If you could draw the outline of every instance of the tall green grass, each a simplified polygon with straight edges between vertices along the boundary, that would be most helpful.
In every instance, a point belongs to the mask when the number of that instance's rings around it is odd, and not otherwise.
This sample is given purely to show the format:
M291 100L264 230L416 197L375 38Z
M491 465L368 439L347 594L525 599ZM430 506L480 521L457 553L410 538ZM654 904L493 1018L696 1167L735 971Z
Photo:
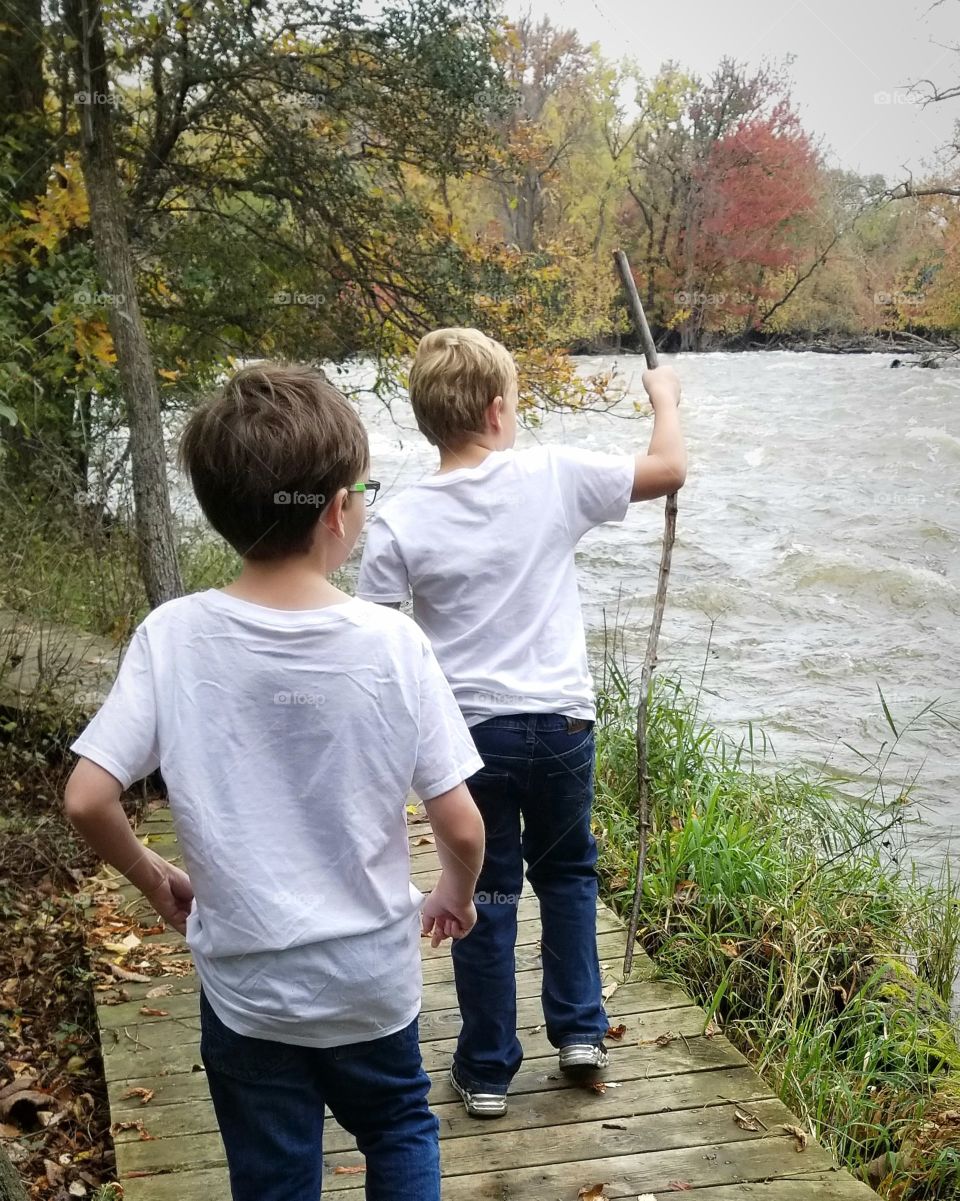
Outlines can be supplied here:
M653 829L644 884L640 938L662 976L679 981L718 1021L785 1101L844 1164L899 1201L960 1196L960 1054L950 1016L950 995L960 967L960 899L948 871L931 883L910 866L907 797L897 788L891 797L880 782L860 798L842 797L826 783L772 764L765 740L753 731L739 747L699 718L696 705L675 683L659 680L652 692L650 750ZM637 850L635 729L636 691L625 672L608 661L598 707L597 819L603 882L613 904L628 910Z

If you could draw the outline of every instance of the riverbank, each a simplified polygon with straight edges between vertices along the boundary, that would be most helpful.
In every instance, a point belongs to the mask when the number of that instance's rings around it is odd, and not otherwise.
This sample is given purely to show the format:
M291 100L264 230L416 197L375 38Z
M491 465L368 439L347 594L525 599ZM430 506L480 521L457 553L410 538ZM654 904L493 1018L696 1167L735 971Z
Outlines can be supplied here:
M755 737L753 747L737 747L698 718L696 704L667 682L656 685L651 727L653 822L639 936L662 976L688 987L807 1127L849 1168L891 1201L945 1201L960 1193L960 1053L948 1003L960 964L960 896L947 875L936 884L924 883L909 865L903 795L883 803L879 791L852 803L804 774L779 772L764 760L764 740ZM634 690L621 670L608 665L598 721L597 823L604 891L621 912L629 907L636 856Z
M889 354L909 366L915 358L918 366L928 366L941 363L960 353L956 339L901 331L881 331L856 335L825 332L813 332L792 334L766 333L756 331L730 336L717 333L706 333L697 349L683 349L678 333L670 329L658 328L653 331L655 341L662 354L688 354L724 352L739 353L785 351L795 353L812 353L828 355L845 355ZM632 334L620 337L577 344L568 349L570 354L590 356L629 353L642 355L642 346Z

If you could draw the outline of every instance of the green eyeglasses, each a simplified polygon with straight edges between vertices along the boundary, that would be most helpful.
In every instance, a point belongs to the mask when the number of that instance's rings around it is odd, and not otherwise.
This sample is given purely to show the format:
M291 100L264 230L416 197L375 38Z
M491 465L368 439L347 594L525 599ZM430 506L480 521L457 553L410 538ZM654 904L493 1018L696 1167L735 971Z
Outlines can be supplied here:
M358 483L347 488L347 492L355 492L365 494L365 502L367 507L370 507L374 502L378 494L381 485L380 481L372 480Z

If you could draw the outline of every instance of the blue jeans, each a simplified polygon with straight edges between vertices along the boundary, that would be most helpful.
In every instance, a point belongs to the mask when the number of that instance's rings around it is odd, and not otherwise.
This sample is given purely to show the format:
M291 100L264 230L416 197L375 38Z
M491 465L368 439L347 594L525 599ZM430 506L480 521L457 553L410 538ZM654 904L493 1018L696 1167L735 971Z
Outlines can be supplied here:
M398 1033L372 1041L329 1048L303 1047L239 1035L223 1024L201 992L201 1053L228 1162L233 1201L319 1201L323 1169L322 1136L326 1104L338 1122L356 1138L358 1149L366 1156L365 1195L368 1201L440 1201L438 1122L426 1104L430 1082L422 1067L417 1020Z
M542 1003L547 1037L556 1048L575 1043L600 1043L607 1032L596 938L597 848L590 829L595 751L592 727L570 733L566 717L554 714L497 716L470 729L485 767L468 780L468 787L486 823L486 856L477 886L477 924L468 937L453 944L455 979L463 1024L454 1059L459 1080L473 1091L505 1093L523 1058L517 1034L515 955L518 903L526 859L527 879L540 902L543 970Z

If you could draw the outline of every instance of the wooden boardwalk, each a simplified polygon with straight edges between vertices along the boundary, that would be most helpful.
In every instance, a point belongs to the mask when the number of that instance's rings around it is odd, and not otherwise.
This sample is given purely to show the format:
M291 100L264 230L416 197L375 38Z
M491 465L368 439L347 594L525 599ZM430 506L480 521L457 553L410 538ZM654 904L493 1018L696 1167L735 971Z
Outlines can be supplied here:
M698 1201L865 1201L876 1194L835 1167L829 1155L813 1142L798 1153L796 1139L782 1128L797 1122L721 1034L705 1035L706 1017L678 987L654 981L651 962L639 956L632 981L619 981L626 934L617 917L603 906L598 915L598 944L608 983L610 1024L626 1028L620 1041L611 1040L605 1091L573 1086L558 1075L556 1056L541 1028L538 918L535 897L522 897L518 946L518 1008L526 1060L512 1086L508 1116L485 1124L468 1118L446 1079L459 1022L448 946L435 951L424 944L424 992L421 1032L425 1065L435 1081L430 1100L440 1120L445 1201L576 1201L581 1196L648 1201L692 1189ZM100 992L98 1009L119 1171L126 1201L230 1201L223 1153L199 1055L198 986L180 937L172 933L147 935L136 953L163 965L165 975ZM328 1118L325 1134L325 1193L350 1192L344 1201L363 1197L362 1161L349 1135ZM440 868L423 819L411 819L412 879L426 891ZM174 858L176 847L168 812L160 809L140 829L158 852ZM120 888L121 910L153 922L129 888Z

